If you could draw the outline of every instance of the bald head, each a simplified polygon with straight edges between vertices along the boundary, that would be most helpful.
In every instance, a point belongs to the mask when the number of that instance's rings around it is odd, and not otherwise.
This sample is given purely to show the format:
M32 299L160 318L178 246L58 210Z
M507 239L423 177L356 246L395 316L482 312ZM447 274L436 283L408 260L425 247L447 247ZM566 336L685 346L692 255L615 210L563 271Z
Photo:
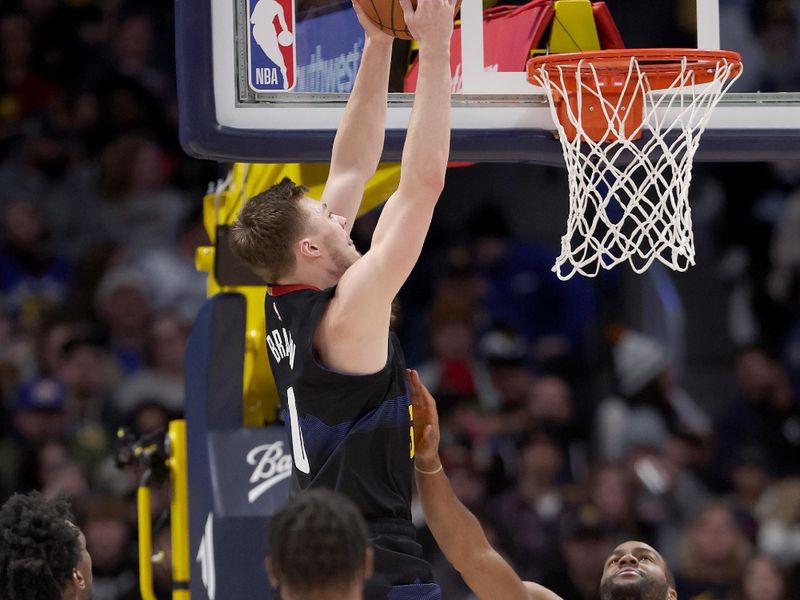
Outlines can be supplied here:
M674 578L668 566L659 553L648 544L638 541L626 541L615 548L605 563L600 588L601 600L677 600Z

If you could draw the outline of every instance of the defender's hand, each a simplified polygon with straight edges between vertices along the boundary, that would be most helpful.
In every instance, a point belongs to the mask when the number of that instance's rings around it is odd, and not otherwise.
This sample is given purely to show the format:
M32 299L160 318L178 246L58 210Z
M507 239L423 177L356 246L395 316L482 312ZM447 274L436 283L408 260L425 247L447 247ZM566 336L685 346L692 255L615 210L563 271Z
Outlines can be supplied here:
M365 14L360 5L360 0L352 0L353 8L361 25L365 32L366 38L376 42L392 44L394 38L388 34L382 31L380 27L371 19Z
M434 471L441 466L438 452L440 437L439 424L435 401L425 386L421 383L418 373L414 370L407 369L407 378L409 383L413 414L415 453L416 466L425 471Z
M414 38L418 43L421 50L429 45L444 44L449 50L450 40L453 30L456 0L418 0L416 10L412 6L410 0L399 0L407 27Z

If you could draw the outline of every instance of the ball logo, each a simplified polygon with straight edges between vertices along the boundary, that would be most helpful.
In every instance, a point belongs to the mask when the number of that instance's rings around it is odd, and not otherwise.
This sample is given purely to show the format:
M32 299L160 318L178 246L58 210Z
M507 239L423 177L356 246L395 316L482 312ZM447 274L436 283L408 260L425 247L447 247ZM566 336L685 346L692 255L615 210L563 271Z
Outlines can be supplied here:
M253 448L246 454L246 463L254 467L248 482L253 485L248 493L248 502L252 504L267 491L279 482L292 475L292 458L283 452L283 441L278 441L273 443L260 445Z
M270 92L291 90L295 84L296 63L295 50L295 9L294 0L248 0L249 20L248 24L249 42L248 46L249 54L249 85L255 92Z

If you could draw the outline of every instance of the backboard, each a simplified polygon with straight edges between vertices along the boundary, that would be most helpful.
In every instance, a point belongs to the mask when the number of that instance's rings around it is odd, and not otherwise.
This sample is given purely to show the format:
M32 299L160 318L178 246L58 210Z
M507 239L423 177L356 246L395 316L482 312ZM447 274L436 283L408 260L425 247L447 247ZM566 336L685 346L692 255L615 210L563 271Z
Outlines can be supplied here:
M198 157L230 161L274 162L326 161L364 47L363 33L348 1L334 0L176 0L178 78L181 142L188 153ZM713 113L696 158L702 161L800 159L800 93L791 90L800 77L791 78L797 56L781 65L766 57L776 43L789 53L797 41L782 39L780 15L753 16L746 0L606 0L627 46L722 48L742 52L745 74ZM543 92L526 81L523 65L518 71L504 72L486 63L487 27L481 0L464 0L461 10L461 65L452 102L452 160L522 162L560 165L564 162ZM391 91L389 105L384 160L399 160L414 94ZM399 71L393 89L400 90L410 46L397 42L394 49Z

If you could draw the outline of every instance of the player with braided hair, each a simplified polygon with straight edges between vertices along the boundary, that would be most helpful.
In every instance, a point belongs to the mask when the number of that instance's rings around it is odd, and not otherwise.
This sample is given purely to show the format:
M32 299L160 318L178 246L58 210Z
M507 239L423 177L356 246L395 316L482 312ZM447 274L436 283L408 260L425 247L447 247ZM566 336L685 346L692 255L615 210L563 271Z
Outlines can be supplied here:
M303 492L293 497L271 520L269 538L270 555L266 562L271 584L280 590L282 600L362 600L364 582L373 572L373 552L368 543L367 525L358 508L345 496L323 489L316 489Z
M62 498L49 500L36 491L29 494L15 494L0 509L0 600L87 600L91 598L91 557L87 553L85 536L76 526L67 501Z

